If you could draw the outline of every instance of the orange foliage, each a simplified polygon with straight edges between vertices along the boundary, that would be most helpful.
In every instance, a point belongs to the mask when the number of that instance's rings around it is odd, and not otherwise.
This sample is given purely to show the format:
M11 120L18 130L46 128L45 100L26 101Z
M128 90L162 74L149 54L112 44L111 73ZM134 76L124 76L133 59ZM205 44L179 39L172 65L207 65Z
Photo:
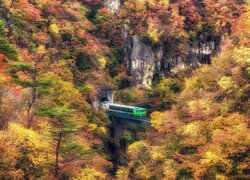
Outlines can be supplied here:
M27 0L18 0L15 2L14 0L13 7L16 9L20 10L25 13L25 19L30 21L31 22L36 22L41 20L41 11Z
M4 62L5 58L5 56L4 55L0 53L0 71L4 69L6 65Z

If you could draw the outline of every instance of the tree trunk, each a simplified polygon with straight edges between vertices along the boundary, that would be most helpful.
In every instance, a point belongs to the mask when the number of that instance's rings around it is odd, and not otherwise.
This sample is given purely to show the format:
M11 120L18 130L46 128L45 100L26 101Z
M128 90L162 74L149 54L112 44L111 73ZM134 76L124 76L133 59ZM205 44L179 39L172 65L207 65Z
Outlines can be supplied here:
M32 110L36 102L36 97L37 97L36 93L37 95L36 89L32 89L32 93L31 96L32 96L30 101L29 102L27 112L27 128L30 128L32 124L33 119L33 115Z
M10 7L11 8L12 8L14 4L16 1L17 0L12 0Z
M59 175L59 153L62 137L62 131L60 131L58 135L57 144L56 149L56 153L55 151L56 155L55 170L54 174L54 178L57 179L58 179Z

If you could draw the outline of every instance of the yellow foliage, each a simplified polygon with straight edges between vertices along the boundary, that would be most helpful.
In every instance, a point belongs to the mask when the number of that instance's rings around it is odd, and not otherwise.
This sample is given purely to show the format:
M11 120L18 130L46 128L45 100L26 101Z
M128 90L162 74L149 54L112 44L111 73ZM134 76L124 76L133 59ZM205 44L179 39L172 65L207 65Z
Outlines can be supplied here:
M48 137L33 130L24 128L22 125L15 123L10 123L8 128L3 134L0 130L0 156L1 162L0 173L0 178L5 177L8 179L25 179L24 176L29 171L29 179L36 179L32 176L34 172L25 169L27 167L33 166L34 168L38 168L46 174L54 161L53 150L51 146L52 143ZM18 163L23 168L16 168L16 163ZM20 163L25 157L25 164Z
M166 159L168 160L165 160L163 168L164 176L165 174L166 179L173 180L177 179L176 178L176 172L177 174L175 166L175 161L171 159Z
M200 77L194 76L195 77L187 78L189 79L185 78L185 85L186 89L190 89L191 90L195 88L200 89L201 88L201 84L199 78Z
M224 115L226 115L229 111L230 113L230 111L233 107L234 101L232 100L224 99L221 105L221 114Z
M199 136L200 130L199 124L195 123L191 123L185 126L184 127L184 132L183 132L184 134L189 136L191 137L195 137Z
M209 150L205 153L205 157L202 159L201 160L201 164L205 166L203 167L209 168L214 166L218 166L226 172L230 172L232 168L232 162L228 159L227 159L223 153L222 148L217 145L218 146L213 146L211 150Z
M138 141L132 144L128 147L128 151L127 151L130 156L130 158L137 158L139 155L143 155L147 156L146 151L148 151L150 147L145 143L147 142L142 141Z
M18 150L16 146L13 146L13 142L8 138L11 138L7 135L10 134L2 131L0 131L0 151L1 151L0 155L0 159L4 162L9 164L9 166L14 166L16 162L16 158L18 157ZM1 176L1 172L0 170L0 174ZM11 148L11 149L9 148L10 146Z
M71 71L70 70L71 65L72 67L73 62L69 60L61 60L52 65L52 67L59 71L59 72L56 73L62 78L62 80L70 82L74 81L73 80L73 75Z
M97 58L97 60L99 64L101 69L104 69L107 63L107 61L105 57L103 56L101 56Z
M89 124L90 129L93 131L97 129L99 127L95 124Z
M212 138L213 141L218 142L224 147L224 151L231 154L233 153L240 152L244 152L249 145L250 147L250 137L249 130L247 127L247 122L246 118L236 113L230 116L225 118L223 117L218 117L213 120L210 124L210 128L214 131L211 132Z
M37 3L38 3L38 7L43 8L46 4L48 1L49 0L38 0Z
M150 118L151 116L151 120L150 123L151 121L151 126L155 128L156 129L160 129L162 125L163 125L166 120L165 118L167 118L164 113L158 112L157 111L152 113L151 112Z
M238 86L232 81L231 77L227 76L223 76L218 82L219 87L223 89L224 90L228 90L232 88L236 88Z
M80 176L72 179L74 180L102 180L106 179L106 175L102 173L97 171L93 168L88 168L90 167L86 168L82 170L80 175L78 175Z
M193 122L186 125L179 129L179 133L185 136L187 138L183 139L183 143L193 145L199 145L205 143L207 138L206 137L204 134L205 134L204 124L201 123L203 122L196 121L198 122Z
M152 41L155 43L159 42L160 39L163 33L163 31L158 30L157 27L154 26L154 21L152 20L150 20L148 24L148 30L147 32Z
M221 156L212 151L207 151L205 155L205 157L202 161L203 164L209 164L210 163L215 164L221 161L222 157L221 159Z
M25 129L22 125L14 123L10 123L9 126L9 130L12 135L18 137L16 140L17 143L22 143L22 142L27 140L28 145L33 146L37 148L49 147L49 143L45 141L41 141L44 137L41 136L36 132L30 129Z
M98 129L98 133L100 133L102 135L107 135L107 131L108 132L106 128L104 127L99 127Z
M234 113L230 115L231 116L225 117L220 116L215 118L214 118L212 122L211 123L211 127L212 125L215 129L216 128L220 129L225 128L229 126L238 125L243 123L244 125L247 121L247 120L244 116L237 113Z
M156 160L155 161L159 160L163 160L165 158L163 154L159 152L153 152L151 155L152 160Z
M82 97L81 93L75 88L72 82L67 82L62 80L62 78L51 72L47 72L49 73L41 74L39 78L42 79L48 80L52 82L52 88L53 92L49 95L54 98L52 100L62 104L66 107L68 107L73 104L81 101L82 100L81 96Z
M169 0L159 0L159 4L164 5L162 6L168 7L169 5Z
M250 6L248 5L246 9L244 15L243 13L239 19L238 23L236 27L235 35L239 38L239 45L242 46L248 46L249 48L250 42L250 17L249 19L250 15ZM249 0L248 1L249 3Z
M187 102L189 103L187 103L191 112L193 112L197 110L197 108L201 109L203 112L208 113L209 113L211 109L211 105L210 105L211 103L209 99L207 99L203 98L205 99L193 100Z
M55 35L59 34L59 26L58 28L57 24L53 23L55 24L51 24L49 27L50 32Z
M8 82L8 79L6 77L3 73L0 73L0 85L4 84L4 83Z
M152 0L136 0L138 1L128 0L130 1L125 1L125 6L128 6L129 2L130 3L134 4L135 10L138 12L142 13L146 11L146 7L149 6L149 7L153 7L157 5L160 5L166 8L169 6L169 0L158 0L160 1Z
M238 63L240 65L246 67L246 66L249 67L250 65L250 48L246 48L240 47L242 48L235 48L233 52L233 57L234 61Z
M20 146L20 145L28 149L29 149L30 152L28 156L31 161L36 165L42 164L46 164L50 158L52 158L48 153L51 147L50 146L50 141L46 138L44 136L40 135L36 132L30 129L26 129L22 126L19 124L14 123L10 123L9 126L9 135L14 139L12 139L14 142L16 146Z
M147 3L150 7L154 6L154 0L137 0L139 1L134 1L136 8L136 10L140 12L141 10L142 12L146 10L146 5Z
M44 54L45 52L45 46L43 45L39 45L39 47L37 49L37 53L40 54Z
M140 165L135 171L136 176L140 178L141 179L149 179L150 177L151 172L150 174L150 172L145 165Z
M186 78L185 81L186 92L188 90L192 91L197 90L199 91L197 92L201 92L207 89L213 89L213 88L216 84L216 82L218 74L215 74L211 75L211 73L216 69L211 66L207 65L203 65L203 66L195 71L195 75L190 78Z
M127 169L123 167L121 167L121 169L120 167L116 173L116 177L120 180L127 180L128 179L128 175L129 173Z
M216 175L216 180L228 180L228 179L225 175L219 174Z

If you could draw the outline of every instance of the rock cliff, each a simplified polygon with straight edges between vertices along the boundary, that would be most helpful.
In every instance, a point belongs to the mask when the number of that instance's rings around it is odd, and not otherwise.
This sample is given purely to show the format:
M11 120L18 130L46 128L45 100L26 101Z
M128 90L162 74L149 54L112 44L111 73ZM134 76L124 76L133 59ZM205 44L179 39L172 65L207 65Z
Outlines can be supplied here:
M121 0L105 0L104 3L107 8L112 11L119 11L121 4Z
M216 45L214 40L203 41L199 42L195 42L188 47L188 53L186 57L182 57L178 56L171 57L168 51L168 45L158 45L158 46L146 44L142 41L140 36L136 35L131 35L130 32L129 27L125 26L124 27L121 33L122 34L124 51L124 63L126 64L127 70L132 77L131 86L140 86L150 88L154 75L164 76L165 75L172 75L178 73L179 70L187 67L196 68L205 63L210 63L211 57L214 53L215 48L216 50ZM105 5L109 10L117 12L121 7L121 0L106 0Z
M200 42L188 47L188 53L186 57L179 57L181 56L172 57L165 51L163 46L159 45L157 46L153 46L143 43L138 35L129 36L127 32L123 33L124 37L124 47L125 55L124 59L132 78L131 86L141 86L149 88L151 86L154 75L164 76L167 75L172 75L176 74L180 70L187 68L187 67L194 68L200 67L203 64L207 64L211 62L211 57L215 52L216 47L215 45L215 41Z

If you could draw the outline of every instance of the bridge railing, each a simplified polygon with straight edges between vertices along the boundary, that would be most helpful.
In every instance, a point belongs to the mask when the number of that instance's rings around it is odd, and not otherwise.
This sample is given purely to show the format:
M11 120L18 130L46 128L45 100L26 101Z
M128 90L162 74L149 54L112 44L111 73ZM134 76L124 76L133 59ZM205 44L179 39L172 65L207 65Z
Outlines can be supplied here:
M141 117L130 115L132 114L125 113L118 111L108 110L107 113L108 115L122 118L135 121L144 122L150 123L150 118L146 117Z

